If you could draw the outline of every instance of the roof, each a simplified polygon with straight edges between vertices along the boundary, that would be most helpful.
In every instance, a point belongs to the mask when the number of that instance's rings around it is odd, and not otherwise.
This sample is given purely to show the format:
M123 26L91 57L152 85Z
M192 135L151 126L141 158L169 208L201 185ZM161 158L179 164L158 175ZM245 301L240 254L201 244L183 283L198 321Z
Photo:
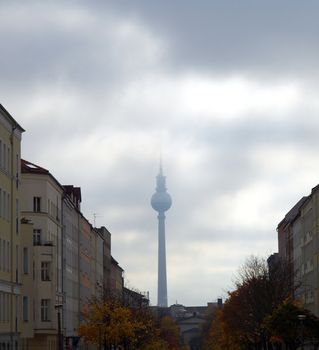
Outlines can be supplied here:
M77 200L81 202L82 201L81 194L81 188L79 187L75 187L72 185L63 185L64 188L67 195L68 193L69 197L72 193Z
M196 315L191 315L189 316L181 317L176 320L176 321L178 324L183 323L191 324L193 323L197 324L199 320L200 321L204 321L206 318L204 316ZM194 321L192 322L186 322L188 321ZM197 323L196 321L197 319Z
M5 117L14 125L18 128L19 128L21 132L24 132L25 131L17 122L3 106L4 105L0 104L0 110Z
M194 327L189 329L181 332L184 334L187 333L196 333L196 334L200 332L200 331L199 327Z
M63 192L64 190L64 188L63 187L55 177L46 169L28 161L21 159L21 173L25 173L26 174L30 173L32 174L47 175L60 187Z
M285 216L283 220L278 224L278 227L292 222L298 217L301 208L307 200L308 200L309 196L305 196L301 198L294 206Z
M111 258L111 263L116 266L123 271L125 271L123 269L119 264L113 257L112 255Z
M21 159L21 172L24 173L28 173L45 174L50 174L50 172L46 169L39 166L35 164L30 162L23 159Z

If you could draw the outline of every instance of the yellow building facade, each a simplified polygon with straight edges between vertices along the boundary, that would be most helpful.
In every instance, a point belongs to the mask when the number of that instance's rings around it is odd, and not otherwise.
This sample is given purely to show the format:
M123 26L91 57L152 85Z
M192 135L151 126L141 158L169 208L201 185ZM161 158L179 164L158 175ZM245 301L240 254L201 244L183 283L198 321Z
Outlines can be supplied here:
M20 343L21 321L21 314L20 310L21 300L21 242L20 219L20 175L21 137L24 130L7 111L1 104L0 107L0 349L18 349Z

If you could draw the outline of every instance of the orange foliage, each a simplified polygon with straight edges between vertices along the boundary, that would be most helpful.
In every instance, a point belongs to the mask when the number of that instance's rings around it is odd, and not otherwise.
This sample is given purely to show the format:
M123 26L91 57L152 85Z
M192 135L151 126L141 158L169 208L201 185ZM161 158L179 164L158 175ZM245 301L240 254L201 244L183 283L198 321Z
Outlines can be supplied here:
M113 345L117 346L121 345L130 349L149 350L157 350L178 349L169 346L165 340L160 338L160 331L155 325L155 321L148 309L142 308L133 308L124 306L116 300L107 300L105 301L95 300L88 305L83 311L83 315L85 322L78 329L78 334L86 342L102 346L104 344L108 346ZM164 329L169 329L169 326Z

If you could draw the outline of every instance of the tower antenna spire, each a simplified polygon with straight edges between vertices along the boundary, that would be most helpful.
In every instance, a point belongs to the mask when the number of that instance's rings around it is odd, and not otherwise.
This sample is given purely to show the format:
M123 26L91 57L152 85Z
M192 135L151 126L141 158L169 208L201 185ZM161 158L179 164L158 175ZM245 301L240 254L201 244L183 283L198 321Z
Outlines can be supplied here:
M160 150L160 154L159 167L159 174L162 175L163 175L163 164L162 157L162 153Z

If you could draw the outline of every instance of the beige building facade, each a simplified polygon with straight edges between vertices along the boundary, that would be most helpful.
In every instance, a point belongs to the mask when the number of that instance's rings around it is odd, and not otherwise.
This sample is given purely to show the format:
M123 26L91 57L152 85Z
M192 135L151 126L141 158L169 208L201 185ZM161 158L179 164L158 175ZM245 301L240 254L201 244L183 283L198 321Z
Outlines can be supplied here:
M24 130L14 119L2 105L0 105L0 349L18 349L20 341L21 323L20 307L21 299L21 263L20 259L21 253L21 240L19 206L20 208L20 175L21 137Z
M33 224L32 242L33 240L33 298L32 302L34 306L33 338L28 342L31 349L41 348L50 350L56 349L58 336L57 311L58 305L63 305L62 281L62 236L61 207L63 192L63 188L51 174L47 170L29 162L22 160L21 163L22 181L21 192L21 214L23 219Z

